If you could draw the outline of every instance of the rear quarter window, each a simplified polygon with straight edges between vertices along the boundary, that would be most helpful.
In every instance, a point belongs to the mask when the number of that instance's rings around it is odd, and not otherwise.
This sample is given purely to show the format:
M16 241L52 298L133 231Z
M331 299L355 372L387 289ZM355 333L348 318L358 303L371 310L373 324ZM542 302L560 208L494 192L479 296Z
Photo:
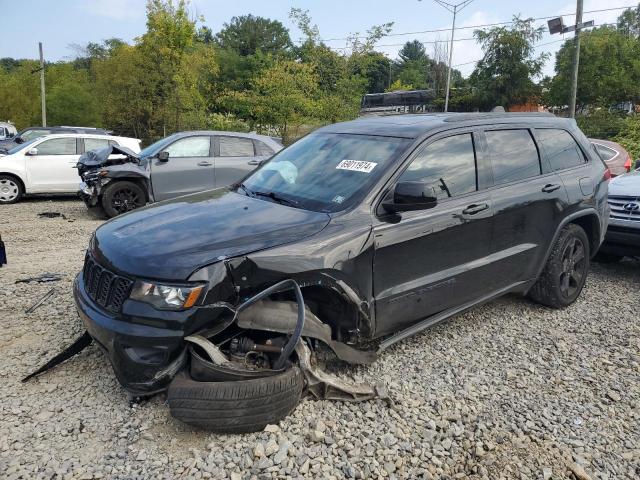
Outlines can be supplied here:
M586 163L586 157L574 139L568 132L558 129L537 129L536 134L545 152L554 171L562 170L578 166Z

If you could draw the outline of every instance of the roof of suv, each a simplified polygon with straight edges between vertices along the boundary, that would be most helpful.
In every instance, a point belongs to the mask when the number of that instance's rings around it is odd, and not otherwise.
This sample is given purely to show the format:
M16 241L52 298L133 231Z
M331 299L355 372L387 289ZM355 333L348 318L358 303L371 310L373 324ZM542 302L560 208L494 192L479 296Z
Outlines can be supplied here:
M363 117L352 121L333 124L319 129L317 132L363 134L411 138L417 138L432 130L438 129L448 126L453 127L452 123L460 124L459 126L471 124L503 124L514 123L549 124L563 124L566 128L575 124L574 120L557 117L551 114L534 112L530 113L444 113L388 115Z

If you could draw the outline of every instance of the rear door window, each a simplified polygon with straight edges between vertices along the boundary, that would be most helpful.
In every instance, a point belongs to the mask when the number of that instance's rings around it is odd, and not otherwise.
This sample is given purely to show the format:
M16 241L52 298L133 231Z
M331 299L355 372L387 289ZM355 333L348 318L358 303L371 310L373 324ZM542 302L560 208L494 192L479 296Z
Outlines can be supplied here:
M274 150L269 146L263 142L258 140L254 140L256 149L256 155L261 156L270 156L274 154Z
M249 138L226 136L218 136L219 144L219 157L243 157L254 156L254 150L253 141Z
M210 157L210 136L194 136L180 139L173 143L163 150L169 152L169 158L176 157L178 158L183 157Z
M573 138L568 132L558 129L537 129L536 134L542 145L549 159L552 169L556 171L574 167L585 163L586 159L582 151Z
M510 130L497 130L485 132L492 165L495 185L500 185L537 176L541 174L540 160L537 148L528 129L512 129Z
M38 155L76 155L76 138L55 138L53 139L45 140L36 147L38 151Z
M469 132L440 139L426 146L421 150L401 176L399 181L420 181L426 183L433 191L436 198L443 199L477 191L476 159L473 138Z
M105 148L111 144L108 139L84 138L85 151L90 151Z

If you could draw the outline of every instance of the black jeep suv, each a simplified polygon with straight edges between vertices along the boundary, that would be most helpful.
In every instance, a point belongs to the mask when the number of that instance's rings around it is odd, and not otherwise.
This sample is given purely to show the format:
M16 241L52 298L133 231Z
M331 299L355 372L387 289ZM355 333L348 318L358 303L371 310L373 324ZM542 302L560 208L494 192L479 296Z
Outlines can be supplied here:
M598 250L608 226L607 169L574 121L543 114L497 114L412 115L365 118L323 127L281 151L238 184L164 202L126 214L102 225L91 239L83 270L76 278L74 292L77 308L91 337L106 350L120 383L131 393L141 394L163 391L187 362L185 336L201 333L232 361L248 351L261 357L262 366L269 366L269 355L284 351L277 339L265 338L264 330L289 335L294 329L276 327L282 319L275 309L260 328L258 319L239 321L239 305L282 280L294 280L301 289L309 318L315 318L316 335L302 331L302 336L321 338L345 361L365 361L360 351L374 339L381 339L378 352L397 341L468 308L509 292L525 294L548 307L563 308L575 301L584 286L592 254ZM285 302L294 299L291 289L269 295L266 301ZM263 332L244 340L247 324Z

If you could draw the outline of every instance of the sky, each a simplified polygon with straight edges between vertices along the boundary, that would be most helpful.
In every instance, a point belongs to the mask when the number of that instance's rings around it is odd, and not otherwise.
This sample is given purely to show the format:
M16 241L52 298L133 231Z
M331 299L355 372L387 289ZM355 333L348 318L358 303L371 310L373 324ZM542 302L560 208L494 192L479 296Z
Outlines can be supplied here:
M323 39L338 39L325 42L336 49L346 46L345 37L350 34L359 33L364 34L370 26L393 21L392 35L381 40L377 49L394 58L404 42L416 39L424 42L447 41L450 37L450 31L408 34L403 33L451 28L452 14L432 0L235 0L231 1L209 0L191 0L188 7L194 16L203 17L206 25L216 32L235 15L251 14L279 20L290 29L292 39L297 42L302 35L288 17L289 8L296 7L308 10ZM43 42L45 59L49 61L67 60L74 57L74 46L116 37L131 42L145 31L145 0L4 0L0 0L2 27L0 31L0 57L38 58L38 41ZM510 21L515 14L534 18L563 15L565 24L574 23L575 2L571 0L538 0L534 2L521 0L475 0L458 13L454 44L453 65L466 76L473 72L474 62L482 58L482 50L472 38L473 28L457 28ZM544 69L545 76L553 74L555 52L561 47L563 36L545 34L539 44L553 43L539 46L536 52L550 52L551 56ZM635 0L584 0L584 12L637 5ZM621 10L585 13L584 20L594 20L597 25L615 21ZM427 43L426 48L430 55L435 44ZM546 25L546 20L539 20L535 24ZM458 3L462 0L446 0L450 3Z

